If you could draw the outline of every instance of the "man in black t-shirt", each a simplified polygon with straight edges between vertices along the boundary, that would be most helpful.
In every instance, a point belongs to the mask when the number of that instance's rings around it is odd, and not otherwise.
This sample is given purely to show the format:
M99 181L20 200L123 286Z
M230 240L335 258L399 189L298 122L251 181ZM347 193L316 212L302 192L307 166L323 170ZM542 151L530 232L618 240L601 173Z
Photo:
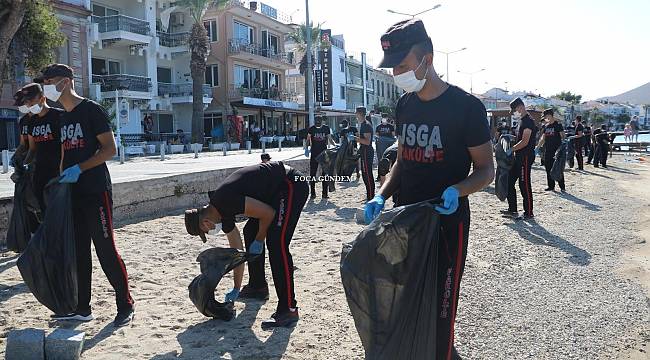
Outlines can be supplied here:
M524 212L523 219L534 219L533 206L533 198L531 182L530 178L532 165L535 158L535 143L537 128L531 116L529 115L521 98L516 98L510 104L511 112L516 118L520 118L517 134L517 143L509 150L515 152L515 163L510 172L508 198L509 209L501 212L506 215L516 217L518 213L517 208L517 199L515 187L515 183L518 181L521 193L523 198Z
M563 126L554 117L554 109L545 109L543 115L546 123L542 128L542 135L538 144L538 149L545 145L544 164L547 175L547 182L548 186L544 191L554 191L555 187L555 181L551 176L551 172L555 159L555 154L565 137ZM566 191L564 175L558 182L562 192Z
M599 129L594 130L593 135L594 136L596 145L595 154L593 161L593 166L597 168L601 165L605 168L607 168L606 162L609 150L609 134L607 131L607 127L604 123Z
M582 123L582 117L577 115L575 123L575 134L569 140L573 142L575 150L575 155L577 162L578 170L584 170L583 161L583 150L584 126Z
M373 129L370 120L370 116L366 116L366 107L358 107L356 110L356 115L360 125L359 132L359 136L355 138L360 145L359 150L361 157L360 156L362 178L364 182L366 190L366 201L370 201L375 196L375 180L373 174L374 147L372 147Z
M389 123L387 117L382 117L381 123L376 127L376 134L377 138L375 144L376 142L376 148L378 161L380 161L386 149L393 145L396 141L395 136L395 126ZM382 182L379 175L378 176L378 181Z
M467 251L470 216L469 203L467 196L484 188L495 178L490 133L485 109L480 100L458 88L441 80L433 67L433 45L420 19L410 19L394 24L381 38L384 57L379 67L392 67L396 85L407 91L399 100L395 112L398 141L397 161L391 169L389 177L373 200L366 204L366 221L374 219L383 208L385 199L399 191L398 205L406 205L428 200L441 199L441 204L434 207L440 215L441 232L436 275L437 293L442 295L436 311L437 319L430 319L436 326L436 353L430 356L436 359L458 358L454 345L454 327L460 287Z
M587 125L584 129L583 135L584 142L585 156L587 156L587 164L591 164L594 154L594 146L592 140L592 127L591 125Z
M28 130L29 154L24 162L34 164L35 168L33 177L34 191L39 203L41 211L44 215L45 211L44 189L47 183L52 179L59 176L60 159L61 153L60 136L60 119L64 111L56 108L50 108L46 101L41 85L36 83L26 84L21 90L24 98L24 105L28 107L31 115L31 119Z
M340 142L341 144L345 143L349 143L350 147L347 149L351 153L355 153L357 150L357 144L356 137L358 133L358 129L356 127L349 125L348 119L341 122L341 129L339 133L340 137ZM355 170L357 180L360 178L359 171L358 160Z
M238 297L268 299L268 287L264 272L264 245L268 246L270 263L279 303L270 319L262 323L262 327L289 327L299 320L294 284L294 266L289 247L302 210L309 194L309 187L301 173L280 162L271 162L243 167L226 178L215 190L209 192L209 204L200 209L187 210L185 214L185 226L190 235L200 236L206 242L205 233L216 228L216 224L221 224L221 229L226 235L232 247L241 248L241 235L235 224L236 216L243 214L249 218L243 230L247 252L261 256L248 262L249 283L239 292L243 274L243 265L235 270L235 287L226 296L227 301L235 301Z
M315 178L317 174L318 166L318 162L316 159L322 152L326 150L328 144L334 144L331 134L330 128L326 125L322 125L322 117L318 116L315 120L315 125L308 129L307 142L307 147L311 146L311 152L308 147L307 151L310 152L310 177L312 178L310 182L311 192L311 198L316 198L316 193L315 189L316 183ZM322 199L328 199L328 184L323 180ZM333 175L331 174L327 174L323 173L323 175Z
M116 154L116 146L108 115L103 107L94 101L79 96L74 89L74 74L72 68L63 64L51 64L43 71L44 87L44 94L51 101L59 101L66 111L61 118L60 131L62 162L61 183L71 183L77 263L78 287L78 306L76 312L69 314L56 314L55 318L61 320L89 321L93 319L90 306L92 266L91 255L91 239L103 270L115 292L118 313L114 321L114 327L122 327L131 323L134 313L134 302L129 292L128 277L125 265L117 250L114 237L112 212L113 208L111 179L106 162Z

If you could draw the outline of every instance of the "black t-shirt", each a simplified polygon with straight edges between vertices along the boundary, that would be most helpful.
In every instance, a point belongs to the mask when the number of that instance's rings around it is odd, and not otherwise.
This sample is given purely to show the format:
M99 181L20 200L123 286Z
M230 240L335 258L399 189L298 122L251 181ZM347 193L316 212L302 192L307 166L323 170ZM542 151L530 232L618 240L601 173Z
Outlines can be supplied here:
M29 134L30 124L31 115L29 114L25 114L20 118L18 123L20 136L25 138L25 140L26 140Z
M522 117L520 122L518 131L517 142L521 141L525 129L530 129L531 133L528 144L524 148L517 151L517 155L522 156L528 155L533 156L534 154L535 142L537 129L531 116L527 114Z
M98 135L112 131L106 110L97 103L88 99L84 99L71 111L63 114L61 118L61 142L64 148L63 161L63 169L79 164L94 156L101 146L97 138ZM78 181L73 187L74 194L93 194L112 190L111 179L106 163L85 171L81 174Z
M596 138L596 142L600 145L607 145L607 144L609 140L607 130L597 129L593 131L594 137Z
M561 134L563 133L564 129L562 125L556 121L553 123L544 125L542 129L544 138L544 142L546 151L555 151L561 144Z
M369 139L372 143L373 133L372 124L367 121L363 121L365 122L361 123L359 132L361 137L365 136L364 135L369 133L370 135ZM364 147L368 147L371 145L368 145L360 144L360 146Z
M308 132L311 136L311 157L314 158L321 154L327 147L328 137L330 134L330 129L327 125L323 125L320 127L313 126L309 128Z
M393 134L395 130L394 126L390 124L381 124L376 127L376 132L378 136L383 137L393 137Z
M592 129L590 128L592 127L586 126L583 133L584 137L586 143L590 143L591 141Z
M222 217L222 231L227 234L233 230L235 225L235 217L244 213L245 205L245 197L249 197L260 201L272 206L272 201L280 186L286 179L286 172L283 163L273 161L273 162L264 163L248 166L238 170L230 175L214 190L209 192L210 204L216 208Z
M29 132L36 145L36 173L46 175L50 178L54 177L58 174L58 170L60 165L61 152L60 133L60 124L61 118L64 114L64 110L54 108L50 108L44 117L34 115L30 123Z
M467 178L472 163L468 148L479 146L491 140L485 107L478 99L455 86L451 86L437 98L426 102L421 101L416 93L406 93L400 98L396 107L396 129L399 141L402 146L399 197L400 206L439 197L446 188L456 184Z
M396 143L389 147L385 150L382 157L388 159L392 165L396 162L397 158L398 148L398 144Z

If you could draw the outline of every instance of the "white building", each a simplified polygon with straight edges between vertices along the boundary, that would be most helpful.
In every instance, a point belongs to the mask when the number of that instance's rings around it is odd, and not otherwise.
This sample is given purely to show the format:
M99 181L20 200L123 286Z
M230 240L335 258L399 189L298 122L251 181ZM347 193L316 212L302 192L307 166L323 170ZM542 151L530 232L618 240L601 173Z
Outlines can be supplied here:
M192 80L190 74L190 54L188 45L189 33L193 21L187 9L175 6L173 1L165 0L141 0L137 1L123 0L91 0L92 22L88 42L90 77L90 97L98 100L115 98L116 89L119 98L128 100L128 116L120 121L122 133L138 133L148 132L164 134L173 133L179 128L187 133L191 132L192 100ZM203 89L203 101L206 106L212 101L212 90L207 84ZM143 129L143 120L146 114L151 115L153 128Z

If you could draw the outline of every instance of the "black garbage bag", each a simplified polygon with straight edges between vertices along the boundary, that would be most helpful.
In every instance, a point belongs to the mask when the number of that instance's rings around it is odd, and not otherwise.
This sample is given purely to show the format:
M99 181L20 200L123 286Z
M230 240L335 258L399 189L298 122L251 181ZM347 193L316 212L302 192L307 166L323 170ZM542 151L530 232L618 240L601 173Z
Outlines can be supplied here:
M13 207L6 236L8 249L18 253L24 251L31 238L31 231L29 218L25 198L26 193L25 189L27 184L22 176L15 185L15 189L13 201Z
M232 303L222 303L214 299L214 292L218 284L224 275L245 262L256 257L245 252L230 248L212 248L201 252L196 261L200 263L201 275L195 277L188 287L190 299L200 312L205 316L219 319L227 321L231 320L235 314Z
M568 140L566 159L566 161L569 167L572 168L574 167L574 160L576 153L574 143L575 142L570 140L569 142Z
M550 175L553 180L558 181L562 180L567 160L567 143L565 140L556 151L555 153L553 166L552 166Z
M431 202L422 202L416 204L399 207L383 213L362 231L353 243L344 245L341 262L341 277L349 307L366 354L366 359L434 359L436 346L436 325L438 300L437 287L437 253L440 219Z
M53 179L46 187L46 196L49 206L43 222L35 233L24 252L17 261L17 266L25 283L36 298L40 302L56 314L66 314L75 311L77 307L77 266L70 184L58 184L58 179Z
M336 146L325 150L315 158L317 162L318 162L319 166L324 174L331 175L335 174L336 164L337 155L340 148L340 146Z
M514 144L516 140L514 136L510 135L502 135L495 146L495 155L497 166L495 177L495 193L499 200L503 201L506 200L508 193L508 188L509 174L512 167L514 165L515 159L514 153L509 156L506 153Z
M355 146L355 142L346 141L342 141L339 149L337 153L336 166L335 171L337 172L334 174L341 176L351 176L357 166L360 155L357 150Z

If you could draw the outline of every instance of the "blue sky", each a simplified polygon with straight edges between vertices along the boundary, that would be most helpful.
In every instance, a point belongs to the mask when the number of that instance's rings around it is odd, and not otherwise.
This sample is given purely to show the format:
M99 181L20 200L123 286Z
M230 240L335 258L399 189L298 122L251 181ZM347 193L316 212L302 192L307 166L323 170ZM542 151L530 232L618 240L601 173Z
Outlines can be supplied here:
M379 37L389 26L406 17L387 13L387 8L411 14L441 4L440 8L421 16L436 49L449 51L467 47L465 51L449 56L450 82L469 90L471 78L456 71L470 72L485 68L484 72L474 75L474 92L482 92L494 86L504 87L507 80L509 90L531 90L548 96L564 90L580 93L587 100L616 94L650 82L650 1L636 0L544 0L497 0L489 1L473 0L411 1L365 0L310 0L310 15L314 22L325 22L323 28L331 28L334 34L344 33L347 50L364 51L377 64L382 56ZM294 22L304 22L305 0L273 0L267 2L285 13L294 13ZM446 56L435 54L434 65L439 74L446 73Z

